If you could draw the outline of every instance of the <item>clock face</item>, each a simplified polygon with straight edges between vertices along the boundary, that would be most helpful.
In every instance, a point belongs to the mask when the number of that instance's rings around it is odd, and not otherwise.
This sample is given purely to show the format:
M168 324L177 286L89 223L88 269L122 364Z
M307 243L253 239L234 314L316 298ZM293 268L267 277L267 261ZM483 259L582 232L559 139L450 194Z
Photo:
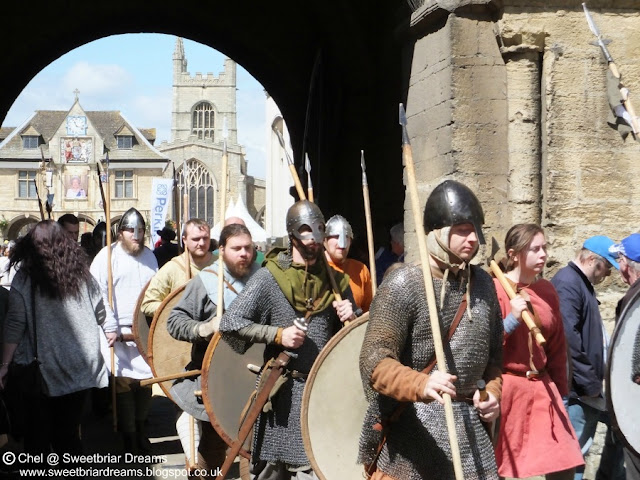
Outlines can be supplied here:
M68 135L86 135L87 125L87 121L86 116L67 116L67 124L66 126Z

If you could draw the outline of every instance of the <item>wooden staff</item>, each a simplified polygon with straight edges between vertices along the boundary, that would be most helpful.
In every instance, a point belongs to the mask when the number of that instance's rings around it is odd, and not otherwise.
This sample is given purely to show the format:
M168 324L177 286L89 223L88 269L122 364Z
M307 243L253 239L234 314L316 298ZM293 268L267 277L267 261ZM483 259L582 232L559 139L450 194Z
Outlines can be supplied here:
M184 247L182 237L182 227L179 212L180 199L179 194L179 184L177 176L175 167L175 163L172 163L172 167L173 187L172 195L173 217L175 222L177 235L178 239L178 245L180 249L184 250Z
M112 260L112 249L111 245L112 241L110 215L110 193L109 170L109 156L107 151L105 162L105 180L100 184L104 183L106 187L103 193L103 202L106 219L106 226L107 262L107 276L108 298L109 306L113 312L114 307L113 300L113 283ZM118 429L116 386L115 346L110 346L110 353L111 372L112 408L113 431L117 433Z
M228 179L228 161L227 140L228 134L225 116L223 132L223 149L221 173L220 208L220 213L219 215L221 232L224 227L226 208L226 202ZM217 322L219 322L223 314L224 306L224 278L225 274L224 263L222 252L222 246L220 246L219 251L218 275L217 308L216 312Z
M429 312L430 321L438 370L447 374L446 359L444 353L436 301L432 278L428 248L426 242L426 237L423 226L422 211L419 201L415 170L412 155L412 150L408 136L406 115L403 104L399 104L399 122L402 126L403 142L402 149L407 175L407 184L409 191L422 268ZM456 429L451 397L446 393L441 393L444 400L445 415L450 444L454 471L456 480L464 479Z
M366 222L367 236L367 240L369 257L370 273L372 285L372 295L375 296L377 287L377 277L375 265L375 256L372 223L369 192L364 154L363 149L361 151L362 187Z
M40 216L42 221L46 220L45 219L45 216L43 206L41 200L39 196L38 188L36 179L34 177L33 182L37 199L39 207Z
M184 230L186 224L189 219L189 202L188 175L189 171L186 159L183 163L183 180L184 186L182 212L182 229ZM183 235L186 235L186 231L181 231L180 234L180 241L183 247L185 256L185 270L187 273L187 278L191 280L191 268L190 255L188 250L184 244Z
M187 378L200 375L202 370L197 369L196 370L192 370L180 372L159 377L155 377L146 379L140 381L140 386L145 386L172 380L183 378Z
M517 296L517 294L500 268L494 260L491 260L490 265L489 265L492 272L499 282L511 300ZM539 328L528 310L523 310L522 314L522 318L525 324L534 336L536 342L539 346L544 347L546 341Z

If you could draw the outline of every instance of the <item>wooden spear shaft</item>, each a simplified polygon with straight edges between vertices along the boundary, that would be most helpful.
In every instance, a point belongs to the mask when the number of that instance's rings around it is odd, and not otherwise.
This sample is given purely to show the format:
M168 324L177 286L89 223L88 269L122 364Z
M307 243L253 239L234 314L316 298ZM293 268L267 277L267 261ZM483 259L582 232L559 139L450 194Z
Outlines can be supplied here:
M402 149L407 175L407 182L418 244L426 294L433 340L438 370L447 374L447 366L444 351L430 264L430 259L423 224L419 199L411 146L409 142L406 126L406 116L403 105L400 103L400 123L403 128L403 144ZM456 480L463 480L464 478L456 429L451 397L448 393L443 393L445 416L450 442L453 465Z
M373 233L369 191L363 150L361 150L362 187L367 234L367 241L369 257L370 274L372 285L372 295L375 296L377 288L377 275L375 265L375 257Z
M111 246L112 240L110 214L110 192L109 163L108 154L107 152L105 173L106 173L105 203L106 229L107 259L107 279L108 299L109 305L112 311L114 306L113 301L113 283L112 260L112 250ZM116 383L115 347L111 345L110 349L111 377L112 409L113 431L117 433L118 429Z

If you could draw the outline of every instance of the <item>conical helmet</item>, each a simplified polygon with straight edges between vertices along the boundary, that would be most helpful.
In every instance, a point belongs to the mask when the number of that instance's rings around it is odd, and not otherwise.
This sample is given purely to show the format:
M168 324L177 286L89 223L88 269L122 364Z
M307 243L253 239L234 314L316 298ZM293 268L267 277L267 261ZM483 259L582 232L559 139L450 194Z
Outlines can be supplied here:
M326 237L338 236L338 248L347 248L348 239L353 239L353 234L352 227L346 219L340 215L334 215L326 222L326 231L325 233Z
M139 211L134 208L131 208L123 214L118 226L118 231L126 230L133 231L135 239L142 240L144 237L146 225L145 221Z

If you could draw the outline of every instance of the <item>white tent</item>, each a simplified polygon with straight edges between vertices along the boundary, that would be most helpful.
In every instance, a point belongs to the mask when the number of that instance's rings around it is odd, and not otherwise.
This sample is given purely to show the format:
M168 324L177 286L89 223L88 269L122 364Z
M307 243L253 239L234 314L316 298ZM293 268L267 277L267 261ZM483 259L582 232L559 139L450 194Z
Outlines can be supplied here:
M239 195L237 200L235 203L231 200L225 212L225 219L232 217L238 217L242 219L251 233L253 241L258 243L267 241L267 236L266 232L250 215L241 197ZM219 239L221 229L220 222L211 229L211 238Z

